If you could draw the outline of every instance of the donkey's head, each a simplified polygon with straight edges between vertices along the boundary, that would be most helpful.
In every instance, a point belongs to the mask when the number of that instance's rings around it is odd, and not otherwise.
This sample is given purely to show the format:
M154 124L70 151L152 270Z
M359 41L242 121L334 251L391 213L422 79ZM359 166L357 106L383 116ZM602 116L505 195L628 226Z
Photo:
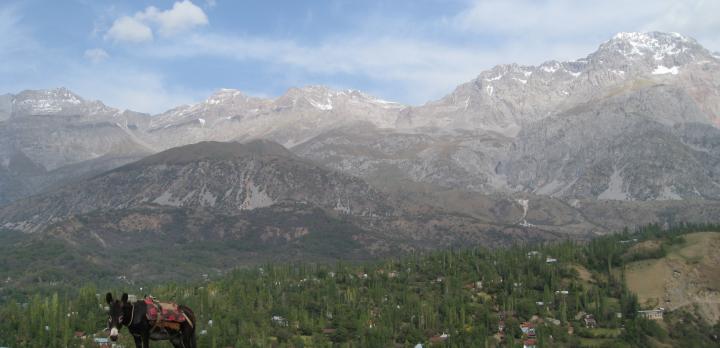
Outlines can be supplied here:
M111 293L106 293L106 301L109 307L108 314L109 315L107 328L110 332L110 339L113 341L117 341L119 332L123 325L128 325L126 315L131 309L131 305L128 301L128 294L124 293L120 300L114 299L113 298Z

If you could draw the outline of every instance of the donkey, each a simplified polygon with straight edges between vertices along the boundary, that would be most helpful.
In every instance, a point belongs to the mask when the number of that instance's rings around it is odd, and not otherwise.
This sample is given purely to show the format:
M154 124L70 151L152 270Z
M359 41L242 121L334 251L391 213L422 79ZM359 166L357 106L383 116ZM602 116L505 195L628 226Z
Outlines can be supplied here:
M147 311L147 304L142 301L132 303L128 302L128 294L124 293L120 300L114 299L111 293L107 293L106 298L109 308L108 330L110 331L110 338L113 342L117 341L120 329L124 326L128 327L128 330L134 339L136 348L149 348L149 340L169 340L175 348L196 348L197 346L195 331L196 320L194 314L190 308L180 305L179 308L188 319L181 323L179 329L164 328L159 330L154 326L155 322L148 319L146 315Z

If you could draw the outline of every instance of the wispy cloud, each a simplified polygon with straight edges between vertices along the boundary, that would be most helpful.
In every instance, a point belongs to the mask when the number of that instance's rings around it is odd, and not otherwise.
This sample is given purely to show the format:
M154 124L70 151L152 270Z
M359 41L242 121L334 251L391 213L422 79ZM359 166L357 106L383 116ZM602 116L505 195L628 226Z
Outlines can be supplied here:
M319 8L308 5L298 20L302 33L246 30L218 11L203 11L216 5L212 0L177 0L172 6L136 8L134 13L110 5L94 22L96 35L91 35L87 47L60 57L44 44L38 45L22 21L21 12L7 6L0 6L0 86L11 92L27 86L37 88L65 85L88 97L101 99L115 106L150 112L158 112L182 103L196 101L218 87L234 87L228 78L218 81L216 64L239 71L235 76L254 78L243 82L258 94L277 95L281 88L320 82L341 88L363 89L385 99L417 104L442 97L459 84L469 81L484 70L503 63L537 64L550 59L571 60L585 56L618 31L676 31L696 38L711 50L720 52L720 1L639 0L629 3L618 0L597 2L562 0L457 0L443 15L435 13L399 13L385 10L367 11L337 32L324 24L326 14ZM335 1L333 16L343 16L343 8ZM220 24L210 27L208 13ZM184 64L190 64L195 74L188 74ZM86 59L77 62L78 55Z
M16 75L28 70L33 70L35 64L31 58L40 50L40 46L33 38L28 29L21 22L23 17L15 6L0 6L0 59L3 63L0 66L0 73L4 73Z
M557 0L536 1L532 0L475 0L464 10L453 17L446 19L447 24L459 31L490 37L515 44L536 43L569 45L574 44L586 45L590 42L607 39L615 33L622 31L675 31L694 37L704 44L720 49L716 44L720 27L720 2L700 0L677 1L673 0L638 0L630 2L619 0L591 1Z
M89 49L84 52L84 57L90 61L94 63L98 63L103 61L109 58L110 57L108 53L103 49L99 48L95 48L93 49Z
M71 67L72 77L63 79L62 84L86 98L100 100L108 105L122 109L126 108L137 111L151 113L159 113L180 105L199 101L208 96L213 91L209 90L190 89L183 86L170 84L162 74L126 66L117 66L110 70L103 67L88 67L78 65Z
M531 0L481 0L468 3L467 7L450 17L437 18L429 23L407 23L408 18L402 18L403 24L418 28L415 32L396 34L397 30L384 30L376 25L397 28L395 20L389 16L380 20L374 17L375 28L338 36L327 36L319 42L307 42L303 40L217 34L198 34L187 36L181 40L162 43L151 47L148 54L158 58L187 57L217 57L244 62L253 61L322 76L347 75L359 77L387 85L393 97L409 103L421 103L450 92L454 86L471 79L483 70L502 63L538 64L551 59L570 60L582 57L592 52L600 43L619 31L656 30L670 30L709 33L720 17L711 15L716 5L697 2L694 6L684 4L680 10L675 2L642 0L631 4L618 0L602 2L581 2L566 0L535 1ZM696 18L702 13L705 19L694 31L683 17ZM684 16L665 16L666 11L687 12ZM472 37L476 39L455 40L443 40L447 37ZM429 31L445 33L441 39L428 34Z

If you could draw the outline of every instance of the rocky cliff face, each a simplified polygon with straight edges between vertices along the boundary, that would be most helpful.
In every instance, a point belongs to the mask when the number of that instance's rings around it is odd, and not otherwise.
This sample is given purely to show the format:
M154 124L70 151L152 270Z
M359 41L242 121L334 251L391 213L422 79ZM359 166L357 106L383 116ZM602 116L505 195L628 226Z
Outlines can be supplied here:
M385 197L359 179L325 169L297 157L278 144L265 141L257 141L246 144L205 142L176 148L156 154L77 184L69 185L6 207L0 214L5 228L33 232L42 230L52 223L64 220L72 216L98 211L109 211L127 209L146 204L194 209L211 209L216 212L230 215L246 210L268 207L285 201L298 202L354 216L391 215L394 209L385 201Z
M717 124L718 99L716 91L718 84L718 59L694 40L681 35L655 32L651 33L621 33L601 45L597 51L584 58L571 62L548 61L539 66L500 65L482 73L475 80L459 86L455 91L441 100L405 110L398 120L398 125L405 128L429 127L491 130L511 136L515 135L526 125L577 105L602 99L622 91L623 86L642 81L646 84L660 84L671 83L696 90L691 94L699 104L705 105L707 113L705 117Z
M695 198L718 199L717 165L720 155L713 146L717 132L720 101L720 60L695 41L680 34L650 33L621 33L601 45L596 52L574 62L546 62L539 66L501 65L480 74L479 78L460 86L445 98L422 106L405 108L399 113L395 128L373 137L375 151L356 154L343 150L342 144L356 144L357 136L322 135L295 148L298 153L336 168L369 178L384 172L380 167L393 169L396 175L416 181L452 188L482 192L529 192L568 199L582 198L639 201ZM421 136L427 139L413 151L405 151L404 163L387 157L384 148L391 149L396 146L394 138Z
M403 106L371 97L361 92L352 90L338 91L319 86L309 86L302 88L294 88L278 98L273 100L248 97L236 90L221 90L200 104L181 107L167 112L154 118L148 132L149 141L159 148L166 148L204 140L227 141L233 140L270 139L289 147L300 143L331 129L359 121L369 122L379 127L386 127L393 124L397 112Z
M720 159L720 154L711 144L719 134L718 129L708 125L703 113L683 90L673 86L652 86L605 99L601 102L584 105L535 123L522 131L515 141L506 162L500 165L498 173L507 175L510 187L539 194L570 198L593 198L619 200L711 199L718 200L720 192L717 163Z
M6 95L0 98L0 177L6 177L0 183L0 205L37 192L45 188L73 178L63 173L83 174L109 169L150 154L152 150L138 137L140 129L144 128L148 122L146 115L110 108L97 101L87 101L63 88L53 90L37 91L25 91L15 95Z

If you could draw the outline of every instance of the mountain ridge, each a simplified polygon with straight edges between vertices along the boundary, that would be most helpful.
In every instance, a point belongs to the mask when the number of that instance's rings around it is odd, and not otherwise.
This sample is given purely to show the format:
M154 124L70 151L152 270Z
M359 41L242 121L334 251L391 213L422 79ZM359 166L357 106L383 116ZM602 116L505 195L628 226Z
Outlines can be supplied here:
M600 164L600 159L581 163L566 163L569 159L555 158L555 168L567 168L562 175L546 169L515 163L521 159L551 157L524 145L542 138L551 126L557 137L557 153L571 153L581 147L590 156L607 152L598 146L623 143L611 132L603 133L605 140L567 134L581 134L590 121L583 123L574 120L583 110L624 98L649 120L659 121L666 129L658 130L678 145L672 154L660 156L676 175L683 171L672 162L692 152L702 165L693 169L709 188L717 184L715 164L720 156L710 144L720 121L720 60L694 40L679 34L654 32L646 33L619 33L585 57L570 62L548 61L536 66L503 64L484 71L442 98L416 107L392 103L352 90L335 90L322 86L291 88L276 98L255 98L233 89L221 89L200 103L177 107L155 116L110 108L99 102L88 102L66 89L20 92L24 99L36 102L18 108L13 95L0 97L0 136L0 179L0 204L39 192L37 182L54 183L56 179L45 173L67 166L79 166L93 159L120 157L130 160L179 146L206 141L241 142L264 138L276 142L307 159L318 161L331 168L369 179L391 175L424 183L485 193L558 193L554 188L539 189L549 183L566 188L573 181L583 184L583 173L593 173L587 184L596 188L565 190L573 193L557 196L564 199L625 197L631 200L653 200L663 196L681 199L702 196L694 193L702 184L684 182L682 177L658 179L660 184L629 179L639 173L615 172L625 164ZM628 109L621 105L612 105L616 113L604 113L599 123L621 122ZM26 158L37 167L29 175L14 167L12 158ZM652 132L636 122L635 133L625 132L627 138L651 136ZM362 151L352 150L355 132L367 138ZM670 106L687 117L677 118L653 104ZM673 130L674 128L693 129L694 136ZM523 173L507 173L508 168L522 168ZM620 184L620 190L605 188L609 183ZM714 187L705 197L715 199ZM339 129L352 130L341 135ZM664 196L658 192L674 192Z

